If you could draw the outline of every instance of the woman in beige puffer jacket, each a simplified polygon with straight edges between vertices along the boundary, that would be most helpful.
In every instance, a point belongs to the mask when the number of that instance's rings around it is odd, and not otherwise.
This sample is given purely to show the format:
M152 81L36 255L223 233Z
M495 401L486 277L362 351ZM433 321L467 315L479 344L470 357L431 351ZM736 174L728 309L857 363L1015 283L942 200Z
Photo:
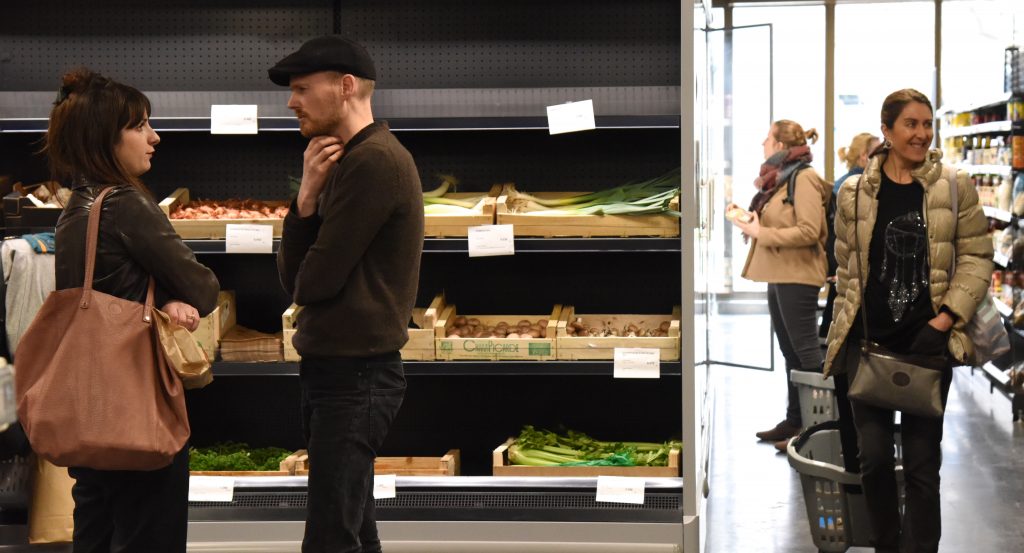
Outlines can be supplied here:
M882 108L882 130L887 140L861 176L848 179L839 191L835 222L838 296L835 303L824 369L826 375L834 375L841 412L849 404L855 423L863 485L876 552L937 553L941 529L939 476L943 419L901 414L906 513L901 518L894 467L894 412L853 400L843 403L859 357L859 346L864 334L860 310L866 309L868 339L896 352L948 356L950 363L943 380L943 402L947 396L954 362L970 363L975 349L964 329L988 289L992 268L992 243L987 235L988 223L978 203L978 194L965 175L941 164L941 151L928 149L933 139L931 102L921 93L907 88L889 95ZM956 180L958 204L956 222L952 215L950 180ZM843 436L844 457L853 457L847 436ZM955 252L955 276L949 280Z

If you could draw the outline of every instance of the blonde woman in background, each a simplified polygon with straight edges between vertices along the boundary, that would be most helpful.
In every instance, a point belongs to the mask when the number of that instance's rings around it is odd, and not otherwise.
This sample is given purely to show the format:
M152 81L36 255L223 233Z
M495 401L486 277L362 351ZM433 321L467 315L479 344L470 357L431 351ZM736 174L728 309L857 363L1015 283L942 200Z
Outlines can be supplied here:
M773 428L756 434L760 440L774 442L778 451L785 451L787 440L800 432L802 423L798 392L788 379L791 370L820 371L823 358L817 335L817 303L819 291L825 282L827 265L825 247L827 234L826 209L833 188L809 165L812 159L808 142L814 143L819 136L815 130L806 131L795 121L781 120L773 124L763 144L765 161L755 182L758 191L751 203L749 215L733 221L745 235L753 240L742 275L751 281L766 282L770 316L786 363L788 393L788 404L785 419Z

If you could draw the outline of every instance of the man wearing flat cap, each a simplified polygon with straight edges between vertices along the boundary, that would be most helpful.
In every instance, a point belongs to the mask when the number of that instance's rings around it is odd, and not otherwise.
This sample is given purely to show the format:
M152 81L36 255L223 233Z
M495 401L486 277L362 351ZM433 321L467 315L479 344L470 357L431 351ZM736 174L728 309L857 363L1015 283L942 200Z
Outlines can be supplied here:
M310 459L307 517L302 553L368 553L381 551L374 515L373 462L401 405L406 385L399 351L408 339L407 327L416 298L423 239L423 213L421 185L413 158L382 122L374 122L370 103L376 80L375 65L366 50L356 42L334 34L311 39L268 71L272 82L291 89L288 107L296 113L302 135L310 139L304 154L301 187L285 220L277 262L283 287L303 309L299 313L293 345L301 356L300 379L303 428Z

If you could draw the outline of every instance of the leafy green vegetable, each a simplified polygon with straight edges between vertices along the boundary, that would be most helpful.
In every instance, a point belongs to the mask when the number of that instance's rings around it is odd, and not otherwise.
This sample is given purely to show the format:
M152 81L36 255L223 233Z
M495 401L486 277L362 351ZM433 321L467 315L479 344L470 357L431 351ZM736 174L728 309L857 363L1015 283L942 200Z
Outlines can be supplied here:
M681 449L682 443L678 441L671 441L663 443L637 442L605 442L597 440L581 432L569 430L563 435L545 430L538 430L529 424L522 429L518 438L509 448L509 462L514 465L545 466L667 466L670 449Z
M190 471L278 471L281 462L293 452L284 449L274 447L264 448L250 448L247 443L227 442L204 448L191 448L189 467Z

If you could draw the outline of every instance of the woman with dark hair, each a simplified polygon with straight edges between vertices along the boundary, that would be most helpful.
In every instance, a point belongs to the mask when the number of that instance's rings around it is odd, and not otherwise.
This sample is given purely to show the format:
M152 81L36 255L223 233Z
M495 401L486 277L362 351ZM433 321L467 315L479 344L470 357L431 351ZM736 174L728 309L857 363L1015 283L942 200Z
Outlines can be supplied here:
M814 128L806 132L797 122L782 119L773 124L763 144L765 161L755 182L758 191L750 206L749 220L737 219L733 221L752 242L742 276L750 280L767 283L768 307L774 329L786 363L788 402L785 418L773 428L755 434L760 440L773 442L778 451L785 451L787 441L801 430L803 424L797 388L788 379L791 370L821 371L822 355L818 337L817 299L826 277L825 241L827 236L826 207L831 195L831 187L810 165L812 158L807 141L816 142L818 135Z
M966 174L941 164L942 151L929 148L933 140L933 111L929 99L917 90L903 89L888 95L881 109L881 129L886 141L872 156L863 175L852 176L839 191L836 219L837 294L824 372L851 383L858 365L861 341L868 339L895 353L946 356L950 362L943 376L942 398L945 403L952 377L952 362L971 363L975 347L964 330L987 291L992 268L992 244L987 235L988 224ZM894 411L850 399L858 440L862 480L876 552L937 553L941 534L940 477L943 419L901 414L902 461L905 484L905 515L900 517L894 455ZM957 210L953 219L951 184L956 186Z
M65 74L50 119L43 150L48 157L54 179L69 185L74 191L56 226L56 286L58 290L83 286L88 215L92 208L102 209L93 284L97 291L144 304L151 275L155 281L155 302L179 325L195 331L200 317L213 311L220 285L212 271L198 262L190 249L184 245L139 178L148 171L159 138L148 122L152 107L147 97L135 89L84 69ZM188 446L184 447L167 467L152 471L112 471L70 466L69 473L76 481L72 492L75 503L73 545L74 553L99 553L136 551L178 553L185 552L187 522ZM110 188L101 206L93 206L98 194Z

